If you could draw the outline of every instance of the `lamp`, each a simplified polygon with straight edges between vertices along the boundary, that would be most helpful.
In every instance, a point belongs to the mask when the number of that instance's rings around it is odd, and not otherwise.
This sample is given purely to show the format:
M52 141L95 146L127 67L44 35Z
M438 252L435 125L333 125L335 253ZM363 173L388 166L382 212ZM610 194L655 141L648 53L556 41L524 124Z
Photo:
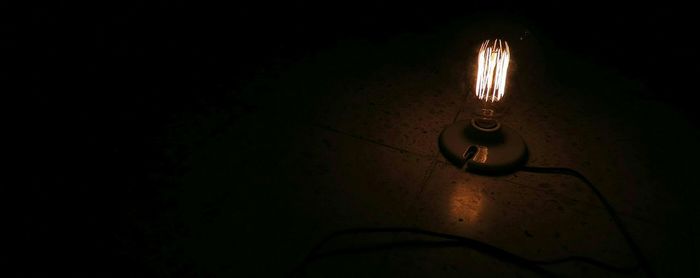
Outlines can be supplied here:
M488 174L504 174L515 170L527 161L527 147L521 136L513 129L499 122L498 118L502 113L502 107L507 98L506 84L510 55L510 48L506 41L498 39L484 41L481 45L478 56L478 69L476 79L475 90L470 99L479 105L470 121L458 121L446 127L439 136L439 148L448 161L468 170Z

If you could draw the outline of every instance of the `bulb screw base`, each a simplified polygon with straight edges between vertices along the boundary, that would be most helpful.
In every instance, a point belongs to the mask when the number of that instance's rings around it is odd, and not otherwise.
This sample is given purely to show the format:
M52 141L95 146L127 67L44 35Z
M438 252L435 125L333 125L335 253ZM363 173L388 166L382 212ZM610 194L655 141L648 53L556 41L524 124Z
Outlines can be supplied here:
M499 130L501 126L499 122L495 120L491 119L480 118L476 119L472 119L471 122L472 126L478 130L485 132L495 132Z

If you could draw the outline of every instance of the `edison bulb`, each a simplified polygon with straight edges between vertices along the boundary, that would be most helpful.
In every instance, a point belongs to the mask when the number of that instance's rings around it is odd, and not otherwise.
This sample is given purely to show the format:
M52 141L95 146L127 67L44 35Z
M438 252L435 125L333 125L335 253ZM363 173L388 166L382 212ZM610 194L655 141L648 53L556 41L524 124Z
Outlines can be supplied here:
M481 45L477 59L478 65L474 94L474 99L478 103L478 107L475 111L474 122L477 128L481 128L488 130L498 128L499 124L496 117L502 112L503 102L506 95L506 87L508 68L510 61L510 49L507 42L499 39L495 40L486 40Z
M506 41L497 39L484 41L480 46L476 62L476 67L473 72L476 76L475 81L474 92L469 91L471 105L476 106L471 120L458 121L446 127L441 134L438 141L439 147L445 158L459 167L473 172L491 174L505 174L516 170L527 161L527 147L523 139L516 130L499 122L498 118L503 112L508 95L507 85L509 66L511 58L510 47Z

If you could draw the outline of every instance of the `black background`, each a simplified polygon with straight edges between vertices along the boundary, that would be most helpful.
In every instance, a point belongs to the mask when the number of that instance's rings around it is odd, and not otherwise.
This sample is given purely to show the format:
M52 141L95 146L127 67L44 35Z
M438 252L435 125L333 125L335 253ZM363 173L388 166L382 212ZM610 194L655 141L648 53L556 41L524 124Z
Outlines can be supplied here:
M47 263L53 267L47 269L87 273L107 268L114 269L115 274L154 274L137 259L139 252L148 253L159 241L141 226L157 222L169 205L159 202L159 190L170 185L159 178L160 185L151 181L152 176L177 176L179 154L166 154L162 144L170 125L207 110L230 109L239 114L258 109L239 100L235 92L250 81L296 62L343 39L362 38L379 42L397 33L429 32L453 20L468 18L503 18L530 26L533 33L543 40L545 48L566 50L613 69L626 78L640 81L646 87L637 97L667 102L695 123L694 94L695 65L697 58L694 24L696 14L692 8L669 2L639 3L582 2L574 3L435 2L411 3L400 1L303 1L273 2L267 1L211 3L179 1L155 1L146 3L77 3L57 2L18 11L2 28L6 60L4 75L8 84L5 93L19 98L11 119L17 127L19 156L13 163L22 167L20 182L3 185L12 208L8 210L11 248L6 249L11 264L32 273L33 265ZM127 238L136 254L119 254L123 243L116 238ZM63 259L84 261L84 269L74 269L62 263Z

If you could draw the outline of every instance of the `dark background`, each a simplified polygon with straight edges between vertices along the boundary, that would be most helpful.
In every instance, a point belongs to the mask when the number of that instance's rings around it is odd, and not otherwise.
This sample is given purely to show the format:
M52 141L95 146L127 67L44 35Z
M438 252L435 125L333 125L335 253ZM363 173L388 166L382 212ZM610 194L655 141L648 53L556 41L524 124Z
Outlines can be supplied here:
M284 2L254 1L246 3L205 3L181 1L156 1L147 3L81 4L58 2L19 11L14 19L3 25L5 55L9 57L4 74L8 81L19 81L18 86L4 93L19 96L21 111L11 117L18 127L20 155L15 163L22 168L20 182L3 185L11 207L7 226L12 232L10 248L4 248L10 263L24 272L61 271L84 273L112 269L116 276L139 273L150 276L156 272L144 263L146 254L167 239L159 235L157 227L161 219L178 216L168 215L170 204L159 195L163 189L176 186L178 173L185 170L178 162L187 155L187 148L177 148L179 142L168 142L170 127L209 111L228 110L230 119L260 108L266 96L255 96L261 102L251 103L239 91L256 78L275 74L315 53L350 38L366 39L378 43L398 34L432 32L459 20L506 20L528 26L548 51L570 53L610 68L626 78L638 81L644 85L637 98L667 102L695 124L698 113L694 106L696 53L693 9L670 2L614 4L606 2L552 3L433 2L411 3L400 1L292 1ZM64 260L84 262L79 270ZM52 266L39 271L31 266L45 263ZM557 77L566 80L565 73Z

